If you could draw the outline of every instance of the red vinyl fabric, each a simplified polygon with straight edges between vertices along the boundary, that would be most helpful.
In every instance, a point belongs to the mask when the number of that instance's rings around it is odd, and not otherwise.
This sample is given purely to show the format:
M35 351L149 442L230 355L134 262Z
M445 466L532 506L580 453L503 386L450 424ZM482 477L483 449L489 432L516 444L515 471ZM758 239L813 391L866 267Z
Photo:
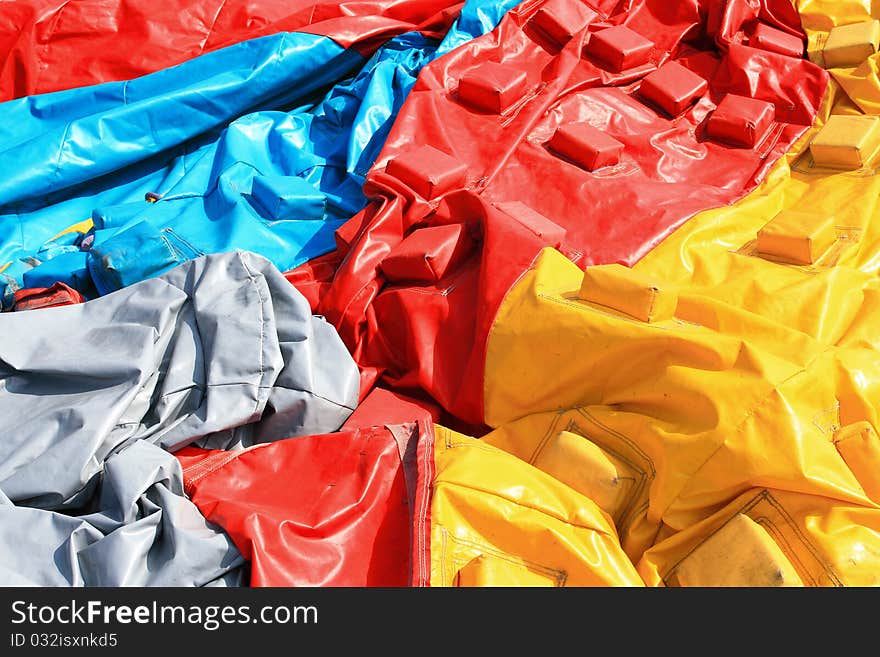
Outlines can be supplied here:
M222 526L251 565L250 586L406 586L409 580L409 507L398 445L391 430L384 427L344 430L336 434L288 439L238 452L212 451L186 448L177 454L184 467L186 492L208 520Z
M23 288L15 292L13 310L20 311L82 303L86 300L81 293L60 281L47 288Z
M444 0L369 0L365 2L332 2L328 0L227 0L146 2L142 0L19 0L0 3L0 101L31 95L111 81L126 80L181 63L199 55L249 39L287 31L300 31L329 37L345 48L354 48L366 56L390 38L416 29L428 35L442 35L456 16L462 4Z
M429 582L425 564L429 542L427 516L430 499L425 482L429 481L434 408L392 392L376 389L337 433L293 438L234 452L187 447L175 454L183 468L185 491L208 520L224 528L250 564L250 585L259 587L282 586L370 586L399 587ZM421 569L413 555L420 550ZM416 521L420 538L412 535Z
M797 14L783 2L645 0L621 3L593 3L582 12L551 2L527 2L508 13L496 30L452 52L424 68L364 186L373 203L338 230L333 268L293 270L287 277L313 298L313 307L335 325L362 368L362 394L379 380L400 391L422 390L478 435L483 418L482 393L485 345L499 302L543 246L555 246L581 267L615 262L631 266L696 212L733 203L756 187L771 167L813 122L827 86L828 73L805 59L750 46L750 36L760 24L791 35L802 35ZM772 104L776 115L751 149L708 136L708 119L729 94ZM585 50L592 34L621 24L655 45L647 63L617 72ZM440 243L457 232L434 232L438 242L411 236L450 223L468 223L473 247L462 256L462 246ZM552 148L556 132L588 124L624 147L600 143L589 131L577 131L572 152L560 153ZM427 281L425 272L437 272L416 257L415 244L435 263L441 251L458 255L448 259L439 279ZM525 71L527 82L519 102L503 110L515 77L504 72ZM401 251L412 266L409 282L401 273ZM456 90L461 79L470 80L463 99ZM654 91L641 90L644 79L654 76ZM472 102L475 76L483 89ZM495 100L486 89L495 80L498 86ZM493 63L487 75L479 74L485 62ZM501 113L487 110L495 102Z

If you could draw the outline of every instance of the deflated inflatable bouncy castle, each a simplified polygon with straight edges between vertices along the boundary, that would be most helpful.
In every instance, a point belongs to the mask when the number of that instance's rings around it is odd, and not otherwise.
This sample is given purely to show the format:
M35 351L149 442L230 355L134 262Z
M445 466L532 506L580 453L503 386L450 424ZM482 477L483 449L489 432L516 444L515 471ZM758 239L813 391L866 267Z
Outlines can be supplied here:
M865 0L400 0L332 3L266 0L149 4L140 0L28 0L0 5L0 275L0 412L7 419L0 445L0 583L9 586L643 586L656 587L875 586L880 580L880 9Z

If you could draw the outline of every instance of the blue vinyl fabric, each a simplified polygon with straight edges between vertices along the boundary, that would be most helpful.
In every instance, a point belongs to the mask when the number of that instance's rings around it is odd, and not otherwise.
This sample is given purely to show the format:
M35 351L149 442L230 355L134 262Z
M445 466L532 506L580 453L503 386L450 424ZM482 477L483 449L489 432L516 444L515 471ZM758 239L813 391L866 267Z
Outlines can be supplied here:
M27 97L0 104L0 157L7 166L0 187L0 307L9 308L16 288L45 287L59 280L92 298L156 275L197 256L240 249L259 253L283 272L334 248L334 230L366 205L361 186L421 68L441 54L495 27L513 1L470 0L441 44L418 33L406 33L386 43L368 60L324 37L301 33L283 33L243 42L138 79ZM266 203L266 189L281 190L276 200ZM293 176L311 185L317 194L305 190Z
M492 31L497 27L506 13L518 5L522 0L467 0L463 6L459 16L445 36L435 53L435 57L439 57L466 43L472 39Z

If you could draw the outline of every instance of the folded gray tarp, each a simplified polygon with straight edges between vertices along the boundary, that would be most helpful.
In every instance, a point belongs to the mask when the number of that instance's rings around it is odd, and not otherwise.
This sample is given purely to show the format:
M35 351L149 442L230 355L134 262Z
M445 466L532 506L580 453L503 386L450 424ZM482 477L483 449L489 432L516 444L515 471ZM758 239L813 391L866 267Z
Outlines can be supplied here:
M194 504L184 497L180 464L171 454L141 440L108 459L97 488L96 511L76 518L53 511L17 506L0 496L0 585L12 586L190 586L239 584L243 559L233 543L223 531L207 522Z
M227 449L299 435L328 433L337 430L356 406L359 381L358 368L333 327L312 313L306 300L268 260L246 251L204 256L161 275L83 304L0 315L0 489L15 505L52 509L78 508L91 499L106 459L140 439L172 451L199 440L198 445Z

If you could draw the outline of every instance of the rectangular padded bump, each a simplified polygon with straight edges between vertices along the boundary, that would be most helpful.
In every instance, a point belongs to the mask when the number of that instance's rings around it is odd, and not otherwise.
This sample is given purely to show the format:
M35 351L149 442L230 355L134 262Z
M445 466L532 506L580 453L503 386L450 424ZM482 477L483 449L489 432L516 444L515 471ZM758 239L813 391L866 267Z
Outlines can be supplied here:
M594 501L601 509L615 518L623 511L629 496L639 478L639 473L631 466L611 452L604 450L583 436L567 431L561 431L545 442L533 462L536 467Z
M564 46L573 36L581 31L589 24L599 18L598 13L578 0L548 0L535 14L529 22L529 26L535 29L560 46Z
M669 584L685 587L766 587L803 586L803 582L791 562L766 530L745 514L738 514L689 553L677 566Z
M609 135L586 123L578 123L559 126L547 144L551 149L576 163L589 171L594 171L600 168L617 164L624 149L624 145Z
M804 53L804 41L799 37L775 28L763 23L759 23L750 38L749 45L756 48L798 58L802 58Z
M321 220L324 215L326 203L326 195L305 180L296 176L268 175L258 175L253 178L251 194L258 203L276 220Z
M584 51L608 66L613 72L619 72L639 66L648 62L652 51L654 47L654 43L638 33L623 25L602 29L592 34Z
M464 187L467 171L465 164L445 153L429 145L424 145L415 149L401 153L390 160L384 172L397 178L425 199L430 200L438 197L454 189Z
M833 218L815 214L784 210L763 226L757 234L757 250L759 255L767 256L793 264L804 265L813 265L834 242L836 238Z
M880 44L880 20L874 20L839 26L832 28L823 47L823 55L826 68L856 67L877 51Z
M845 115L832 115L825 124L814 137L810 145L810 150L816 165L830 168L856 170L866 165L876 152L880 143L880 118L873 116Z
M656 282L642 274L620 264L606 264L586 267L579 294L579 299L604 306L639 320L650 323L673 319L677 304L677 294L672 290L661 288Z
M435 283L456 269L471 249L473 242L467 229L462 223L420 228L414 231L388 253L380 264L381 271L392 282L418 282L428 284Z
M566 236L566 229L557 224L520 201L494 202L493 206L532 232L544 243L549 246L560 247Z
M695 102L708 89L708 84L705 79L675 61L669 61L661 67L644 78L639 89L639 95L655 105L672 117L677 116Z
M527 83L527 77L525 71L493 62L486 62L465 73L460 79L457 92L459 99L464 103L483 111L501 114L518 101L524 93Z
M727 94L712 113L707 123L707 134L711 139L738 146L752 148L763 138L775 120L775 106L768 102L733 94Z

